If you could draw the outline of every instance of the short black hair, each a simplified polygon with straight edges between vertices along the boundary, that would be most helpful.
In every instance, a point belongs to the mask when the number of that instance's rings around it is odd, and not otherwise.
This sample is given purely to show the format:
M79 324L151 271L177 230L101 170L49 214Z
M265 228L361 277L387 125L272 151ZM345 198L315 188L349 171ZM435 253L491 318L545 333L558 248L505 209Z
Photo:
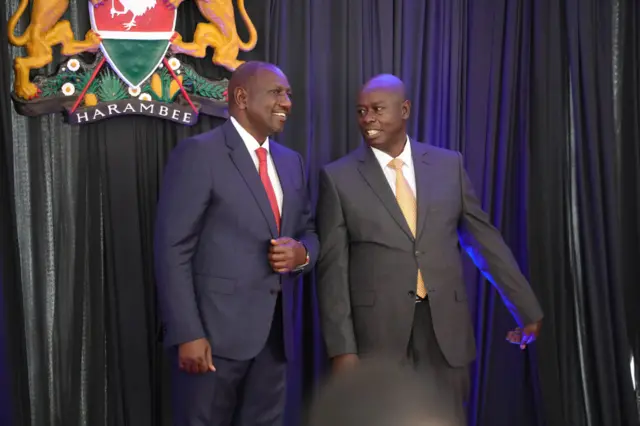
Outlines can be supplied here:
M259 61L247 61L240 65L233 73L229 82L227 91L228 95L228 105L230 109L234 107L234 94L236 89L243 86L246 90L250 80L254 78L261 70L269 70L279 72L281 72L279 68L275 65L267 62Z

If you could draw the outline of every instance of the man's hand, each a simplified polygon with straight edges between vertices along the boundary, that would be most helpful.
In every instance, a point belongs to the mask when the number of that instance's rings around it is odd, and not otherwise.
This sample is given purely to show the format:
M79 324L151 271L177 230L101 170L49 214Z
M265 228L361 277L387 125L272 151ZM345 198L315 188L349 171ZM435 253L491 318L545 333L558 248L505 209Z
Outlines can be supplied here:
M289 237L282 237L275 240L271 240L271 245L268 256L271 265L274 271L282 274L287 273L299 266L304 264L306 260L306 250L303 244Z
M506 340L513 344L519 344L521 349L524 350L527 345L535 341L538 337L540 332L541 326L541 321L527 325L524 329L518 328L509 332L506 337Z
M215 368L212 362L212 357L210 345L206 338L202 338L190 342L184 343L179 346L179 368L186 372L195 374L200 373L205 373L208 371L215 371Z
M353 369L357 365L359 361L358 355L354 354L345 354L336 356L332 360L332 370L334 374L339 373Z

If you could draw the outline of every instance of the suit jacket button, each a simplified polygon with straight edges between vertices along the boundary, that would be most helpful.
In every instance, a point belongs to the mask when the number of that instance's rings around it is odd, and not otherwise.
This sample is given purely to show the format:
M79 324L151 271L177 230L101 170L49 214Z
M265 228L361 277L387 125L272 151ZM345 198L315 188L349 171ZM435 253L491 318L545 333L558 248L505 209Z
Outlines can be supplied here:
M414 291L410 291L409 290L408 295L413 298L414 296L415 298L415 293Z

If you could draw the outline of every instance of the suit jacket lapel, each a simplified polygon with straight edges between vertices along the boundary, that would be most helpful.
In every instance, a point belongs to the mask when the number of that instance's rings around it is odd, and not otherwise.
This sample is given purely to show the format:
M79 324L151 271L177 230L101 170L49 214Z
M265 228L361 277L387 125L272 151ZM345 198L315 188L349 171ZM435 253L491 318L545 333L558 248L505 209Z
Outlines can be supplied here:
M428 147L425 143L417 142L411 139L411 145L416 183L417 207L417 215L416 238L419 238L426 222L430 205L430 199L431 191L429 191L429 187L436 178L432 165L429 164Z
M392 217L407 235L413 239L413 235L398 204L393 192L382 170L378 161L372 151L366 146L361 146L359 170L362 175Z
M253 195L268 225L273 237L277 238L278 234L274 216L265 190L254 163L241 138L229 120L222 126L225 133L226 142L231 150L229 154L232 161L242 176Z
M297 167L297 165L291 165L287 164L287 158L281 147L275 143L270 142L270 152L275 165L275 167L279 177L280 183L283 193L283 199L281 219L280 234L286 236L291 234L287 227L291 221L287 213L291 210L290 205L293 199L292 193L294 190L291 174L292 167Z

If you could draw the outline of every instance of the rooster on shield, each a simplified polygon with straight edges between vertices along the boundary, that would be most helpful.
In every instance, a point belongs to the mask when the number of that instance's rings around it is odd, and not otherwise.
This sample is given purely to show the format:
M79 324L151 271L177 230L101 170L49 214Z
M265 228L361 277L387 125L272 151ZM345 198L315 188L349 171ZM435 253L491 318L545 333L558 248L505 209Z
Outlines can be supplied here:
M130 12L133 14L132 20L129 23L123 24L126 30L129 30L136 25L135 21L138 16L142 16L149 10L153 9L156 5L157 0L118 0L125 9L119 11L115 9L115 0L113 0L112 5L110 10L112 18L115 16L126 14Z

